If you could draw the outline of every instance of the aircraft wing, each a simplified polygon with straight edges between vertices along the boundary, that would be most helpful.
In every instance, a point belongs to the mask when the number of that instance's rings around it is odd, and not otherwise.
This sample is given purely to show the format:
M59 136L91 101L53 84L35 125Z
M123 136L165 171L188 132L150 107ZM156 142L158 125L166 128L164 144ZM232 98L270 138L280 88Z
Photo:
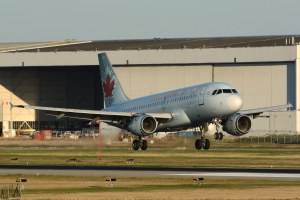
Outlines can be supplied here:
M276 106L260 108L256 109L243 110L239 111L239 114L247 115L251 115L254 117L252 118L260 117L258 116L264 112L268 112L277 111L284 109L293 107L292 104L288 103L290 104Z
M58 119L60 115L62 118L64 113L75 114L95 115L99 117L99 120L107 121L120 119L123 118L131 118L141 113L131 112L118 112L112 111L98 110L94 110L74 109L65 108L47 107L40 106L22 105L15 105L11 104L11 107L40 110L54 112L60 113L57 116ZM145 114L153 117L157 119L166 120L171 119L172 117L171 113L143 113Z

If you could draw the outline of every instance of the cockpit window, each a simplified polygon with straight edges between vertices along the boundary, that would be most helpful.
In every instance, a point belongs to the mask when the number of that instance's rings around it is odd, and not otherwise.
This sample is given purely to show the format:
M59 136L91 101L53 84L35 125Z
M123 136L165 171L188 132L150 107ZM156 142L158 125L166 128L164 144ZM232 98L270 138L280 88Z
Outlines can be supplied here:
M233 92L229 89L223 89L223 93L231 93Z
M232 89L233 94L234 93L238 93L236 89Z
M223 93L228 93L226 94L231 93L238 93L236 89L217 89L219 90L214 90L212 93L212 95L217 95Z

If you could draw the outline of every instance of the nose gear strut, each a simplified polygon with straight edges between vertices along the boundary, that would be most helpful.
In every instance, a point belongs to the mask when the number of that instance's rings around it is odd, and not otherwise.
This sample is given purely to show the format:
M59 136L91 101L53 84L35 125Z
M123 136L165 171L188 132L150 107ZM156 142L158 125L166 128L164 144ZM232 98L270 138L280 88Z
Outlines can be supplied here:
M214 123L216 127L216 133L214 135L214 139L216 140L220 140L221 141L222 140L224 136L222 132L219 132L220 122L220 120L216 119L214 119L213 121L213 125Z

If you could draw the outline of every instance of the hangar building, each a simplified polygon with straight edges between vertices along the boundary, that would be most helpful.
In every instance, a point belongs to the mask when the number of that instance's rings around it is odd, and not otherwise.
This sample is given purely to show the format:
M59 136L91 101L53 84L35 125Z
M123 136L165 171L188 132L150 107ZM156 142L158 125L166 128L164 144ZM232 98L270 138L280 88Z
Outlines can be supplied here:
M131 98L142 96L211 81L226 82L236 88L243 98L243 109L248 109L280 105L290 102L294 107L290 110L268 113L263 118L255 119L251 133L289 133L294 134L300 132L300 81L300 36L264 36L262 37L204 38L180 39L165 39L155 38L151 40L92 41L85 41L79 42L71 40L60 42L9 44L0 44L0 99L2 103L0 107L0 123L3 138L12 136L12 131L28 126L34 129L54 129L77 130L84 126L86 122L73 119L67 119L57 120L51 116L45 115L45 112L15 108L11 110L9 102L16 104L25 104L58 107L90 109L101 109L102 101L102 93L97 54L106 51L113 65L125 92Z

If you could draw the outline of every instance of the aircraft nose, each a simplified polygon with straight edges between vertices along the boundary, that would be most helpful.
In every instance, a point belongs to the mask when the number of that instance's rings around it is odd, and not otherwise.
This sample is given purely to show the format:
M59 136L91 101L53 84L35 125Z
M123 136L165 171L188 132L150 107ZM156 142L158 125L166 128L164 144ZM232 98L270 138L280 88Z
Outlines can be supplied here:
M229 109L231 110L229 111L235 112L239 111L241 109L242 105L242 100L240 96L238 95L231 95L228 99L227 101Z

